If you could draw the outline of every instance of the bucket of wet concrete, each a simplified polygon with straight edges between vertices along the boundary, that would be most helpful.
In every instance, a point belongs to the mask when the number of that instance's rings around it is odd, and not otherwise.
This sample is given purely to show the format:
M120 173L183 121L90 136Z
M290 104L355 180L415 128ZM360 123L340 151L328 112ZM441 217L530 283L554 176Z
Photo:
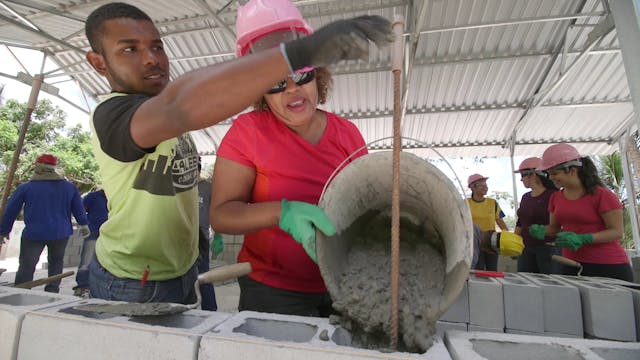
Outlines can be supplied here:
M379 152L360 157L341 170L328 186L319 203L337 228L336 236L326 237L320 231L316 233L318 264L333 301L333 306L341 315L336 319L353 337L353 346L381 350L388 349L391 338L391 219L392 185L392 152ZM400 292L398 316L398 350L421 353L429 348L437 320L453 303L462 289L470 267L472 252L472 221L465 201L449 179L436 167L413 154L402 152L400 160Z

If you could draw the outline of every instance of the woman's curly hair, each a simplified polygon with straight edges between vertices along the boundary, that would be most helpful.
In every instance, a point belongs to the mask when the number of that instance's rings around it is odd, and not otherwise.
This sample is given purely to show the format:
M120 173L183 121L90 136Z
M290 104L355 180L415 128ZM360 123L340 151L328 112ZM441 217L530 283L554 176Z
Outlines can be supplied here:
M333 80L331 72L325 67L314 68L316 72L315 79L317 87L318 97L318 104L325 104L328 98L329 92L333 84ZM269 110L269 108L263 96L260 100L253 104L254 110L260 111Z

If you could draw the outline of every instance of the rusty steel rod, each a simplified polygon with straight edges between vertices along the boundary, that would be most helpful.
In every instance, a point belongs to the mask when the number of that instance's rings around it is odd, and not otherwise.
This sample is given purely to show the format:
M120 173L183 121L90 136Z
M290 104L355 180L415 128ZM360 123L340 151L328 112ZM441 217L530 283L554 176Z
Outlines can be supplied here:
M391 328L391 347L396 350L398 346L399 328L398 320L399 304L400 262L400 163L401 140L401 118L402 114L401 101L401 73L403 49L402 34L403 34L404 22L402 16L396 15L392 26L395 34L395 42L392 49L393 96L394 100L393 117L393 150L392 163L393 168L391 226Z

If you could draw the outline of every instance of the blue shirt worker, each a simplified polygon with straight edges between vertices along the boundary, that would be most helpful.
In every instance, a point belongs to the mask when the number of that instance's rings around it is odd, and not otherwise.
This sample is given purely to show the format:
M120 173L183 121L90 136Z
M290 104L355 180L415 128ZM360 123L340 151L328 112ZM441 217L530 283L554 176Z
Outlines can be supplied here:
M43 154L37 158L33 175L31 180L18 186L9 199L0 226L0 235L3 241L8 238L14 223L20 212L24 207L24 220L25 226L21 238L19 260L19 267L15 277L15 284L19 284L33 280L34 271L44 247L47 246L48 260L48 277L62 273L64 253L69 237L73 231L71 220L71 213L79 225L79 232L83 237L89 234L88 222L78 189L57 172L57 158L50 154ZM60 280L45 285L45 291L59 293Z
M88 266L95 253L95 245L100 233L100 226L107 220L108 216L107 199L103 189L99 189L89 193L83 197L82 201L87 214L89 226L90 234L83 239L80 262L78 266L78 270L76 276L76 281L77 285L74 289L74 295L85 298L89 298L89 271Z

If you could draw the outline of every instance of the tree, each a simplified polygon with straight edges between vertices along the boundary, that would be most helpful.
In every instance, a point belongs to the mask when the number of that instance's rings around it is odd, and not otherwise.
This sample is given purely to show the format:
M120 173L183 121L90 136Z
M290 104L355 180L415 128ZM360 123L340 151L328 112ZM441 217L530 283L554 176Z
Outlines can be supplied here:
M97 172L98 167L91 150L90 135L79 126L67 129L65 126L67 115L63 110L45 99L38 102L33 112L31 122L25 140L11 190L21 183L30 180L35 160L41 153L51 153L58 157L59 167L67 178L77 186L81 193L91 190L98 183ZM5 187L6 172L14 154L19 133L26 113L27 105L10 98L0 109L0 185Z
M633 195L630 200L626 193L621 157L618 151L609 155L602 155L597 157L595 162L601 179L605 185L615 193L618 198L623 200L623 203L627 203L629 200L633 201ZM623 237L620 241L624 248L633 248L633 238L628 207L629 204L625 204L623 208L623 212L624 232Z

